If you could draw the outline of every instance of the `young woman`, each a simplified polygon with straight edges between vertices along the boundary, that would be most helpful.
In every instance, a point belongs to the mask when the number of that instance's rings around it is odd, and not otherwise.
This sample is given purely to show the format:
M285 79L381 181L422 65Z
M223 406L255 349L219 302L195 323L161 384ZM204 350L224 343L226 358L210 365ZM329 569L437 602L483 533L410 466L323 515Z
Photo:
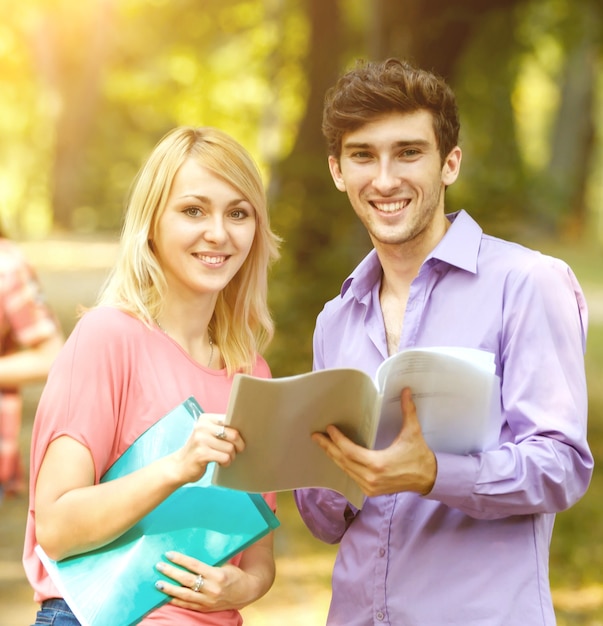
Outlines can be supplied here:
M158 144L135 180L126 214L118 260L100 296L97 306L83 315L53 367L39 405L33 429L30 495L24 557L26 572L41 606L36 624L73 625L79 624L46 574L34 551L36 542L55 560L97 548L121 535L178 488L203 476L209 462L228 465L245 444L236 430L221 425L235 371L269 378L270 370L260 354L274 331L266 302L268 265L277 255L278 240L269 227L265 193L257 167L247 152L234 140L217 129L181 127L170 132ZM160 571L174 581L161 587L172 601L151 613L141 624L162 626L241 625L240 609L267 593L274 579L272 536L266 536L223 567L212 567L179 553ZM183 449L121 479L99 484L99 478L142 432L192 394L206 412ZM265 496L274 509L274 494Z

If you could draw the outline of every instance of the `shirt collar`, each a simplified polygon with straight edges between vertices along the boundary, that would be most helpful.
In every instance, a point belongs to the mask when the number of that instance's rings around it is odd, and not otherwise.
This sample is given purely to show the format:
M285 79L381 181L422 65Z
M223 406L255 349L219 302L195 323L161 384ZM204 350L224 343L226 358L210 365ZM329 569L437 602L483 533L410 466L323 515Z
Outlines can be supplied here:
M446 215L452 224L442 239L426 258L424 263L433 258L475 274L477 270L477 259L483 231L474 219L464 210ZM376 252L373 248L342 284L341 297L351 288L356 299L361 300L368 293L381 278L382 269Z
M451 225L447 232L437 245L427 257L426 261L432 258L442 261L451 265L475 274L477 270L477 260L483 232L481 228L473 218L465 211L461 210L447 215Z

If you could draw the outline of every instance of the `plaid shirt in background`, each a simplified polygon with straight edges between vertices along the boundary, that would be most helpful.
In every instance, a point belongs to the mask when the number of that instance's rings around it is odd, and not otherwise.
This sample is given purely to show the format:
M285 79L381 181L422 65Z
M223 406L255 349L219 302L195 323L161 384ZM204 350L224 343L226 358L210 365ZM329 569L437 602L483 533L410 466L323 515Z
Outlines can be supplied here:
M16 244L8 240L0 238L0 357L17 351L22 348L28 348L56 334L59 324L45 299L35 273ZM19 447L19 437L21 426L22 398L18 387L3 387L0 381L0 492L10 495L24 490L24 473Z

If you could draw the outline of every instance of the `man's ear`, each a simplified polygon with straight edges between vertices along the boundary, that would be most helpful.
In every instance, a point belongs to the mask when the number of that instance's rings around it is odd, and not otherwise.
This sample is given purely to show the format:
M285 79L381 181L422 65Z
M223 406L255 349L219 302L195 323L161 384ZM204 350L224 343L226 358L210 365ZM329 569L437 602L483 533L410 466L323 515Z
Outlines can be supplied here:
M339 161L336 157L332 156L328 156L328 162L329 168L336 187L339 191L343 192L347 191L345 185L341 171Z
M455 182L459 174L462 157L462 152L460 147L456 146L449 153L444 162L442 170L442 181L446 187Z

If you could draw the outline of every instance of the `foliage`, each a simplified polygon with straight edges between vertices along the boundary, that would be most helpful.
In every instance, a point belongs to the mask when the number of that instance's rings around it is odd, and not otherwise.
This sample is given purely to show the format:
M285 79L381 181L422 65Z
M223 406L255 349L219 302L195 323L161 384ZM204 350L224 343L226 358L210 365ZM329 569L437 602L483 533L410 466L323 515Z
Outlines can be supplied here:
M117 229L130 180L142 158L165 131L177 124L213 124L230 131L254 152L270 181L275 165L292 150L314 89L321 65L343 68L356 57L403 53L446 73L458 91L463 120L464 174L450 198L453 207L465 206L487 221L499 235L523 230L532 215L532 229L575 229L579 234L600 212L601 183L594 173L601 154L600 141L578 138L597 129L579 122L590 119L588 101L571 103L571 96L594 82L601 45L601 6L596 0L587 0L579 6L569 0L515 0L511 2L463 0L452 10L443 0L363 3L359 0L326 3L315 0L173 0L92 0L82 4L71 0L26 0L17 4L2 0L4 18L0 27L0 125L4 140L0 146L0 210L13 235L45 235L54 225L84 231ZM318 133L312 133L312 154L322 149ZM310 33L322 27L327 37L312 40ZM307 65L315 53L319 68ZM588 181L571 171L573 163Z
M456 66L455 82L463 123L462 144L465 156L462 177L455 186L453 197L457 206L469 207L487 229L495 234L512 237L525 233L540 233L578 237L586 235L586 225L599 218L600 208L587 191L595 183L594 169L597 157L593 138L596 124L601 125L594 112L597 96L594 91L598 43L595 36L596 24L600 24L601 11L588 1L581 12L573 11L574 5L564 0L535 0L519 4L514 12L501 11L490 14ZM487 63L483 62L484 50L488 55Z
M307 28L297 3L268 2L229 0L122 0L92 0L84 4L68 0L52 3L30 0L6 10L7 21L0 26L0 55L12 61L0 71L0 87L15 97L0 103L0 126L14 129L8 145L12 151L0 149L0 162L10 182L0 194L0 207L13 233L45 234L48 230L48 220L31 227L41 216L39 204L49 213L53 202L57 225L85 232L101 229L115 230L120 227L123 203L129 184L142 159L165 132L177 124L218 125L235 136L253 152L268 177L268 164L290 147L303 107L304 77L299 66L305 49ZM22 179L31 171L43 173L46 184L28 204L36 219L27 221L16 210L33 187ZM105 42L102 59L89 53L89 19L102 13L105 21L95 24ZM93 62L101 64L94 82L79 90ZM91 122L84 126L78 122L85 107L94 108ZM68 204L65 216L56 195L60 186L66 187L60 199ZM33 140L38 126L46 129L43 142ZM15 163L15 146L22 152L22 159ZM51 168L64 161L63 173ZM88 97L91 90L99 91L95 99Z

